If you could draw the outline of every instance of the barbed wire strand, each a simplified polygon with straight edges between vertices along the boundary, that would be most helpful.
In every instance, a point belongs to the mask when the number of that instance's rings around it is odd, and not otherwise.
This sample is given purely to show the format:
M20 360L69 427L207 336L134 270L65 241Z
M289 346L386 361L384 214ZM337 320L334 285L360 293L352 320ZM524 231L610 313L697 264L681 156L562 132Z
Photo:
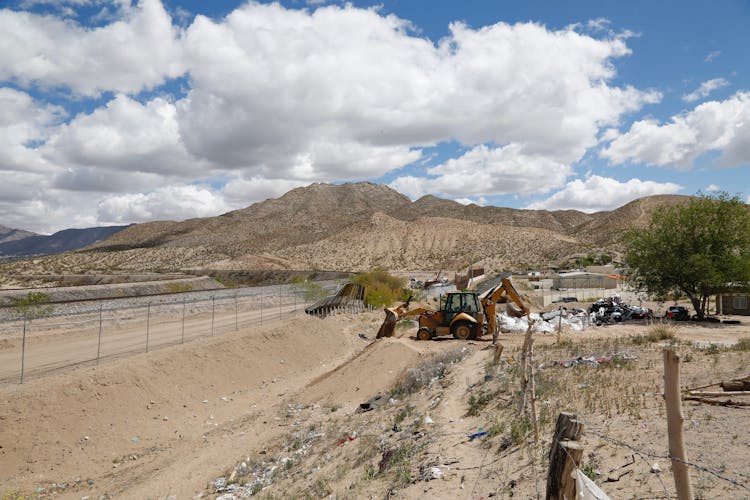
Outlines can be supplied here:
M619 446L627 448L641 457L657 458L665 460L675 460L681 462L686 465L710 474L737 487L750 492L750 487L740 482L736 479L725 476L718 472L699 464L668 455L662 455L646 450L639 449L622 441L604 434L591 426L583 415L580 415L583 419L587 426L586 431L600 438Z

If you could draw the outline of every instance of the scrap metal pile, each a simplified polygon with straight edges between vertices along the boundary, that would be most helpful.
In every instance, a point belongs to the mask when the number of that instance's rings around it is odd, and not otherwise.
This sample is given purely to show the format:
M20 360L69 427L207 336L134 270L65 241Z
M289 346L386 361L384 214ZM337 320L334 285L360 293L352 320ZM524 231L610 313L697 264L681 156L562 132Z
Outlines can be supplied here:
M618 295L612 297L599 299L590 306L588 311L591 316L591 321L598 326L607 324L611 324L634 319L648 319L652 318L653 314L652 310L638 306L631 306L622 301Z

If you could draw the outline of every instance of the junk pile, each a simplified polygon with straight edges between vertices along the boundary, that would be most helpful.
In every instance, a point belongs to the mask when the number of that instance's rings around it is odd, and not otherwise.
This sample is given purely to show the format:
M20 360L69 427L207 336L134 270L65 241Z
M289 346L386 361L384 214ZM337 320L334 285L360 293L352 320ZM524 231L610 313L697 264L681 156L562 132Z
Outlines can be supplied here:
M644 308L640 306L631 306L622 301L620 297L616 295L611 297L599 299L590 306L588 311L591 316L591 321L598 326L609 324L613 324L624 321L636 319L650 319L653 315L651 309Z

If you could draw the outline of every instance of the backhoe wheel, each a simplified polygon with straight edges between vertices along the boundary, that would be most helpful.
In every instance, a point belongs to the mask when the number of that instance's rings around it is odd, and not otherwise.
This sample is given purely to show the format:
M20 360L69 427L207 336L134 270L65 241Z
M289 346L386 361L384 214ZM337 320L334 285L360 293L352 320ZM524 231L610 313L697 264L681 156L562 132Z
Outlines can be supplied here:
M417 340L430 340L432 336L431 331L427 328L425 327L421 327L417 332Z
M476 325L471 323L467 321L458 321L452 325L451 332L454 338L464 340L476 339L477 328Z

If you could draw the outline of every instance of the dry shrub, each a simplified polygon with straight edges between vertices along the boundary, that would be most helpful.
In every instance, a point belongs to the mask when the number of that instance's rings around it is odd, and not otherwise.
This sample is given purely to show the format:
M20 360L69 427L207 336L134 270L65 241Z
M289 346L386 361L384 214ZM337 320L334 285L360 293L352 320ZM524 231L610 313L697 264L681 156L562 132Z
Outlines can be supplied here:
M445 376L449 366L463 359L469 351L465 348L453 349L432 357L421 364L417 367L407 369L401 376L394 386L391 393L394 396L405 396L415 393L424 387L430 386L431 384Z
M658 342L666 340L673 343L676 339L676 332L674 326L664 323L654 323L647 331L646 335L637 335L632 338L633 343L640 345L640 344L644 344Z
M750 351L750 337L745 337L738 339L738 341L733 346L732 350L740 352L749 351Z

